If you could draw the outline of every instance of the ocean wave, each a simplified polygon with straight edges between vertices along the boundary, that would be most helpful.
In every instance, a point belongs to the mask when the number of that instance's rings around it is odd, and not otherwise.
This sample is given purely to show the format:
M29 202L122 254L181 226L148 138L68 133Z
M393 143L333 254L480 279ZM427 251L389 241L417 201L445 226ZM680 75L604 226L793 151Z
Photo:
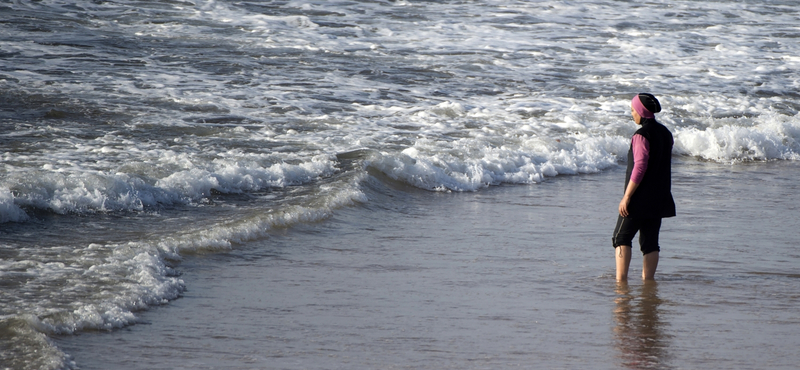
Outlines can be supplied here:
M91 170L77 168L57 169L48 166L38 169L11 171L0 181L0 222L21 222L30 219L23 209L44 210L61 214L82 214L98 212L141 211L160 205L190 204L208 197L214 192L227 193L242 193L309 183L321 177L329 176L337 171L334 157L320 154L300 163L280 162L264 167L260 163L234 158L218 159L209 163L175 171L160 179L153 179L141 173L132 173Z
M674 153L722 162L733 162L775 160L800 160L800 115L790 116L774 114L759 117L754 123L752 119L743 118L739 119L740 123L735 119L725 119L734 123L700 128L695 127L683 128L676 128L674 133L675 141Z
M184 283L167 264L155 248L132 248L128 245L107 245L91 244L84 247L63 252L71 258L61 258L61 262L48 262L32 259L0 262L0 277L14 280L25 277L25 289L37 299L2 302L0 309L6 315L0 319L0 330L14 332L15 339L8 350L12 358L0 358L13 368L60 368L69 362L66 355L48 342L47 337L54 334L72 334L82 330L108 330L129 325L138 321L134 313L150 306L163 304L180 296L184 289ZM40 251L16 251L22 255L36 256Z
M367 164L394 179L422 189L437 191L473 191L499 184L523 184L538 183L548 177L598 172L626 161L630 142L630 136L636 128L632 123L627 127L608 124L609 130L593 130L584 123L565 115L563 122L550 124L550 129L545 122L536 124L532 134L530 125L496 127L484 135L473 132L469 138L455 138L451 135L438 138L432 136L416 140L413 145L397 152L382 151L370 158ZM699 122L691 125L677 125L675 117L665 116L665 123L673 132L675 143L672 155L696 157L717 162L738 162L772 160L800 160L800 115L792 116L774 113L748 117L692 117ZM458 104L446 103L418 113L456 118L466 115L465 108ZM453 122L442 123L438 120L427 129L443 131L458 129Z
M37 258L41 253L35 249L15 251L20 255L30 258L0 260L0 278L24 278L25 288L36 292L35 299L0 302L0 333L8 332L16 338L0 355L0 360L14 368L59 368L75 366L70 358L49 342L48 336L56 334L71 334L87 330L110 330L127 326L138 322L137 312L152 306L164 304L179 297L185 289L185 283L166 261L179 260L187 253L198 253L229 249L235 244L266 237L268 232L277 228L290 227L298 223L316 222L331 216L336 209L368 200L359 187L366 176L365 171L356 171L338 182L320 185L313 195L305 195L303 205L289 205L228 221L216 223L212 227L180 231L169 236L114 244L92 244L78 248L56 247L60 256L58 262L47 262Z
M8 188L0 188L0 223L11 222L20 222L27 221L29 218L27 214L18 206L14 202L15 197Z
M418 140L415 145L397 154L379 153L367 163L392 178L423 189L438 191L475 191L489 186L503 183L526 184L541 182L546 177L584 173L595 173L617 164L628 145L627 140L621 137L607 136L593 136L583 132L560 139L534 137L520 139L513 145L495 146L481 139L462 139L452 142L429 140Z
M301 223L309 223L321 221L331 216L336 209L368 201L365 194L360 190L360 184L366 176L362 170L349 174L349 179L341 180L331 184L324 184L314 191L315 196L304 197L302 204L291 204L290 199L286 199L285 206L274 209L265 210L243 217L234 220L216 223L213 227L186 230L164 238L154 243L162 253L179 257L181 253L223 250L228 250L234 245L265 237L270 230L289 227Z

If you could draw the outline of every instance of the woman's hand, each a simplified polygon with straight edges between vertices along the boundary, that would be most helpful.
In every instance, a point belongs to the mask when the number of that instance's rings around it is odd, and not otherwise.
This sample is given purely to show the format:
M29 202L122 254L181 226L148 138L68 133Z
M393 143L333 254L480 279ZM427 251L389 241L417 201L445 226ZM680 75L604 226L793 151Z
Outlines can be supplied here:
M620 216L625 217L629 215L628 207L632 196L640 184L630 181L629 182L624 195L619 205L619 212Z
M620 216L625 217L629 215L628 209L628 205L630 201L629 197L625 196L624 196L620 202L619 205L619 212Z

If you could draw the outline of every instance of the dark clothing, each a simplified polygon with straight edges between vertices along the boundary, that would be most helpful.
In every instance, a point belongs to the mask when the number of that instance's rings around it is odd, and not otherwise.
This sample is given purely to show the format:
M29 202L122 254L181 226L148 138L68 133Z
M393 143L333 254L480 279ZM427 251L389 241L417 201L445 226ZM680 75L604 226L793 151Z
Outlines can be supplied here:
M676 215L675 204L671 192L671 155L673 143L673 137L669 130L654 119L644 119L641 128L635 132L642 136L648 141L650 149L647 169L641 182L631 198L628 206L629 218L657 218L672 217ZM632 146L628 154L628 163L624 191L628 185L634 165Z
M626 218L619 215L612 239L615 248L620 245L631 246L635 234L639 231L639 241L640 249L644 255L652 252L656 252L660 251L659 241L659 234L662 218L651 218L635 219L630 217Z
M660 251L658 239L662 218L675 216L676 212L674 200L671 193L671 153L674 142L673 137L669 130L654 119L643 119L642 127L635 132L646 139L649 145L649 156L645 173L638 187L631 197L628 207L629 216L625 217L619 216L612 240L614 248L623 245L631 246L634 235L639 231L639 244L643 254ZM628 186L634 166L634 158L632 145L628 154L628 162L623 195Z

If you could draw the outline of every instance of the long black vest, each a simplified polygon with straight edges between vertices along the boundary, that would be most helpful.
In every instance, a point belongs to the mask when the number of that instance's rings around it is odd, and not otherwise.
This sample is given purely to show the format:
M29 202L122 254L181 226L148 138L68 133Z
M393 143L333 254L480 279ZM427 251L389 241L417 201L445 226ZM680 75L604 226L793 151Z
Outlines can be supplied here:
M628 207L629 217L638 218L659 218L672 217L676 215L675 203L671 193L671 155L673 143L673 136L667 128L653 119L643 119L642 127L635 132L648 140L650 146L648 165L644 176L637 189L632 196ZM628 153L628 161L625 185L625 190L629 183L634 164L632 144Z

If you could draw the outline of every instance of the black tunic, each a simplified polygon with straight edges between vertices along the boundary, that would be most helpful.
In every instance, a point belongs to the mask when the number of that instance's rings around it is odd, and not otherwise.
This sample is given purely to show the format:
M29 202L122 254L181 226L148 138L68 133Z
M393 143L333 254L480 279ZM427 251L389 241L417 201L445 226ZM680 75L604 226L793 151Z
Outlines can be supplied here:
M653 119L643 119L642 127L635 133L643 136L649 142L649 158L647 168L643 178L637 189L632 196L628 205L629 217L636 218L659 218L672 217L676 215L675 203L671 193L671 154L673 143L673 136L667 128ZM632 144L628 154L628 163L625 184L625 190L629 183L634 164Z

